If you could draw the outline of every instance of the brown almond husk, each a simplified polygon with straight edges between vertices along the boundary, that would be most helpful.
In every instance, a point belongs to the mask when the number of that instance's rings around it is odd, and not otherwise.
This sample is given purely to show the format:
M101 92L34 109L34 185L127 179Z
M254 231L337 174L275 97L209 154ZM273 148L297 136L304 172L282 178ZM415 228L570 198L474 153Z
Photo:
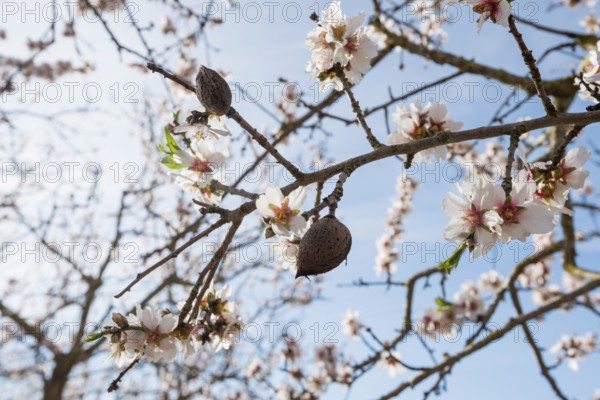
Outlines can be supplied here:
M348 228L333 215L329 215L320 219L313 224L305 234L299 245L299 251L297 259L297 271L296 278L305 276L322 274L332 270L340 265L347 257L350 251L352 243L352 237Z
M200 68L196 78L196 94L200 102L204 107L208 113L218 116L222 116L228 112L231 106L232 100L232 94L228 84L222 76L217 72L204 66L200 66Z

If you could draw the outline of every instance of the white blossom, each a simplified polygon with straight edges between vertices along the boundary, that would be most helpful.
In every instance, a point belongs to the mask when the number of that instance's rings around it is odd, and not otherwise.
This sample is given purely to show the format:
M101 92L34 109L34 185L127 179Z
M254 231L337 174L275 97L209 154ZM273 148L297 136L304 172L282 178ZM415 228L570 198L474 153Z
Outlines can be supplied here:
M475 284L469 281L462 284L459 291L454 295L454 303L458 314L463 316L472 321L476 321L481 314L483 314L484 302Z
M232 134L226 129L222 129L214 128L204 123L198 122L200 123L188 124L184 124L176 126L173 130L174 133L185 133L186 138L193 141L200 140L212 139L216 140L222 137L230 136Z
M580 336L570 335L562 335L560 339L550 350L551 353L562 353L558 356L560 360L564 356L567 360L568 366L571 370L576 371L579 369L579 363L583 358L597 349L597 342L595 334L589 332Z
M278 235L288 235L291 233L300 233L306 226L307 222L300 214L300 209L305 201L307 189L306 187L300 187L291 192L288 196L284 196L279 188L268 187L265 194L260 195L256 202L256 207L263 217L267 218L274 232Z
M377 53L377 46L367 33L367 29L363 26L364 12L354 17L348 17L342 14L340 1L333 1L321 12L321 19L315 28L308 33L306 43L311 51L311 58L306 68L319 83L322 92L332 86L337 90L343 90L341 80L332 73L332 68L339 63L350 83L355 85L370 68L370 61Z
M497 199L504 195L502 188L494 183L489 182L480 175L472 182L466 180L458 188L462 195L462 199L450 192L447 198L443 200L443 210L451 219L444 233L445 238L452 241L461 242L471 236L475 245L473 253L475 258L480 257L491 249L496 240L495 232L497 227L502 223L502 219L494 208L498 203Z
M353 339L358 339L359 335L358 335L360 330L363 326L361 322L358 319L359 315L360 315L359 311L348 309L344 315L342 321L342 328L344 333Z
M459 122L453 121L447 113L446 107L440 103L429 103L424 106L417 99L411 103L409 107L397 107L395 112L393 118L397 126L396 130L388 136L388 143L393 145L409 143L445 132L454 132L459 130L463 124ZM415 162L426 162L437 161L445 159L447 155L447 147L443 145L424 150L415 154L414 158Z
M383 351L380 356L380 359L377 363L378 366L387 370L387 372L390 378L396 377L396 375L404 373L407 369L400 363L401 359L401 354L397 351L393 351L389 352L387 351Z
M482 274L481 275L478 284L482 291L495 292L502 288L506 283L504 278L495 270L491 270Z
M495 23L508 28L508 22L511 11L509 2L506 0L465 0L465 3L472 6L474 12L481 14L477 21L478 27L478 31L480 31L484 24L488 19Z

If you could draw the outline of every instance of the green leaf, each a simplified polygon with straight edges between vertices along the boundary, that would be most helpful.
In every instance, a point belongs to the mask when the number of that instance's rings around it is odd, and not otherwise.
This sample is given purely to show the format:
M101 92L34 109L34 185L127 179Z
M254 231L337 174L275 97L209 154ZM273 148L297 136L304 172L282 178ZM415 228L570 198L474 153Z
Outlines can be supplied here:
M181 110L179 110L174 113L173 114L173 120L176 125L179 125L179 121L178 121L180 116Z
M91 334L87 336L84 340L86 342L92 342L97 340L103 337L106 333L105 331L101 331L103 332L95 333Z
M172 169L178 170L186 168L183 165L179 164L173 159L172 155L169 154L161 159L161 163L167 167L171 169Z
M437 305L440 307L446 307L453 306L453 303L449 302L446 300L440 297L437 297L435 300L436 305Z
M175 153L181 150L177 143L172 136L169 131L167 127L165 126L164 130L165 136L167 143L168 148L171 150L171 153Z
M159 146L157 146L159 150L159 151L169 154L171 154L169 150L160 144L157 145Z
M452 271L456 269L461 258L464 252L467 247L467 241L464 241L450 257L438 266L438 270L439 269L443 270L450 275Z

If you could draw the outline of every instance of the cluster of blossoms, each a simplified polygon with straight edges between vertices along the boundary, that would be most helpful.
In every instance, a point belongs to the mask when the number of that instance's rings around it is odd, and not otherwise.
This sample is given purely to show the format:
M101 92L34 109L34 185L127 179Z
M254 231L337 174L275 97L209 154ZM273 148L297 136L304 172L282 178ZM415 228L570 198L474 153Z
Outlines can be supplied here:
M212 180L223 182L222 165L229 155L227 145L218 146L220 138L230 136L230 132L224 127L216 117L209 117L204 114L193 114L190 118L191 123L179 125L172 127L165 127L166 147L159 146L160 150L166 154L160 163L173 170L173 176L176 183L188 194L200 202L213 205L218 204L221 200L222 192L212 189ZM184 135L184 140L188 149L183 147L174 139L173 135Z
M488 20L505 27L508 27L508 21L511 14L510 3L506 0L464 0L464 3L472 7L473 11L480 14L477 23L478 27L478 31L481 31L484 23ZM451 3L458 2L461 0L450 0Z
M268 187L264 194L260 195L256 202L257 210L262 214L263 221L268 225L264 236L268 238L276 235L279 241L277 254L284 269L295 269L300 240L309 228L312 220L306 221L300 213L300 210L305 200L307 192L307 187L300 187L291 192L288 196L284 196L279 188Z
M514 177L511 190L507 197L504 190L497 182L488 180L484 175L472 176L465 180L459 190L462 197L450 193L443 203L444 211L452 218L445 232L445 238L468 246L474 257L479 257L492 249L496 242L507 243L512 240L524 241L530 234L544 234L553 230L558 212L571 213L564 205L571 188L578 189L582 188L588 173L582 168L591 153L584 148L573 148L556 166L551 162L528 165Z
M296 388L289 383L281 384L277 387L276 400L282 400L305 399L309 400L321 398L324 393L330 384L335 382L347 385L352 383L353 377L353 369L349 363L340 358L336 345L330 344L325 344L315 349L315 358L316 370L312 373L308 373L301 368L300 351L297 342L292 340L286 341L282 354L284 363L284 368L289 374L293 378L300 384L301 389Z
M598 103L600 98L599 94L600 88L600 40L596 45L595 49L589 51L588 55L584 59L580 65L581 77L575 77L575 85L579 85L579 97L583 100Z
M376 242L378 252L376 257L375 268L377 276L384 272L391 274L397 270L396 262L399 255L395 246L401 238L403 230L404 219L411 209L413 195L417 187L417 181L401 175L397 180L396 185L396 189L398 197L394 200L387 213L386 227L385 231Z
M388 136L388 143L393 145L408 143L438 135L442 133L458 131L464 124L451 120L444 105L440 103L429 103L423 106L418 99L411 103L409 107L398 107L393 115L393 118L397 126L396 130ZM447 155L447 149L445 145L439 146L418 152L414 157L414 162L427 162L445 160Z
M377 46L367 33L367 28L363 26L364 12L354 17L348 17L342 14L340 1L333 1L321 13L321 19L315 28L308 33L306 43L311 51L311 58L307 65L307 71L311 73L313 78L319 82L321 91L324 91L331 87L339 91L343 90L343 85L336 71L336 65L342 68L347 79L352 84L358 83L369 69L371 60L377 53Z
M452 302L441 299L436 299L437 308L432 307L427 309L422 317L417 329L420 335L436 338L440 335L454 335L456 331L466 320L477 321L483 313L485 308L485 303L483 298L481 292L495 292L506 286L506 280L494 269L482 274L477 285L472 282L468 281L462 284L458 292L455 293Z
M143 356L151 362L171 362L175 360L178 346L184 358L200 350L208 343L215 352L229 348L233 342L242 325L239 316L234 312L236 304L226 299L231 293L230 286L226 285L219 290L210 289L200 302L192 307L198 307L198 315L194 322L179 324L177 316L168 311L156 311L148 307L144 308L138 305L135 314L131 313L126 317L118 313L113 313L113 321L115 325L105 327L103 331L97 334L91 335L88 341L96 340L105 336L109 339L107 343L109 352L118 367L122 367Z
M568 366L571 370L576 371L579 369L579 362L586 356L596 350L598 346L596 336L591 332L577 336L562 335L560 339L550 350L551 353L559 353L557 357L561 362L564 356L567 360Z

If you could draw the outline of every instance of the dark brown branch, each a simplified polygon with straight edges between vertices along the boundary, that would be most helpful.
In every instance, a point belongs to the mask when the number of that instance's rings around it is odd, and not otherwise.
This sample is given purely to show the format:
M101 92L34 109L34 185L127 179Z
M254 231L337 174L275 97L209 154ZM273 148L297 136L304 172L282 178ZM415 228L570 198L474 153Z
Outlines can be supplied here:
M249 123L237 112L234 107L231 107L226 116L237 122L241 127L247 131L254 140L270 154L297 179L302 179L303 174L300 170L284 157L279 152L268 140Z
M549 98L543 83L540 72L536 64L536 61L532 54L532 50L529 50L523 39L522 35L518 30L515 23L514 17L511 15L509 18L509 30L515 39L521 51L523 59L529 69L533 83L535 87L536 91L542 102L547 115L556 116L557 112Z

